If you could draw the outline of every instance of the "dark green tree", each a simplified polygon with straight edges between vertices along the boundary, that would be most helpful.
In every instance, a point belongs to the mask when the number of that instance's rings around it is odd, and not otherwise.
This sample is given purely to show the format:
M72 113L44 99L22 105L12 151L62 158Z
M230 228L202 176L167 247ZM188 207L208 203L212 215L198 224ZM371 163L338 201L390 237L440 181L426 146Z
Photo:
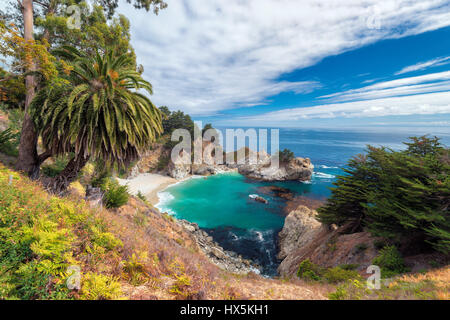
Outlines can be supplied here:
M326 224L335 223L339 225L348 224L354 232L364 227L374 235L383 237L392 241L413 246L425 247L429 243L436 249L446 253L450 252L450 164L449 149L442 146L437 138L418 137L420 138L411 138L412 142L407 144L408 148L404 151L395 151L383 148L368 147L367 155L350 160L345 175L339 176L332 191L332 195L325 205L319 209L319 220Z

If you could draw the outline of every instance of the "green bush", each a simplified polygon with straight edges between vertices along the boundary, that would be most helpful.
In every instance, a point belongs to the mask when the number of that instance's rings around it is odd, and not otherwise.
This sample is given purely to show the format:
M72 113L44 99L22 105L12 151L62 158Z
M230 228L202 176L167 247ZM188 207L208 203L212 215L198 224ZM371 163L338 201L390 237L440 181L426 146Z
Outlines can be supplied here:
M100 274L90 273L83 275L81 297L82 299L91 300L116 300L122 298L122 292L120 284L114 277L104 275Z
M346 265L330 268L323 268L317 265L310 261L310 259L304 259L300 264L297 272L297 276L302 279L307 280L318 281L322 281L334 284L343 282L349 280L358 280L362 279L358 272L353 269L357 269L357 265Z
M389 277L406 272L408 271L404 263L403 259L395 246L387 246L382 249L377 257L373 259L372 264L381 267L381 272L383 277Z
M323 274L323 278L329 283L334 283L332 284L338 283L349 280L358 279L362 278L361 277L357 271L344 269L340 267L333 267L335 268L330 268L326 270Z
M107 208L118 208L127 203L129 199L130 195L128 191L128 186L123 186L118 183L116 179L108 179L106 183L103 184L102 188L105 192L103 199L104 203Z
M317 265L310 261L310 259L304 259L300 264L297 272L297 276L300 278L307 280L313 280L317 281L321 279L321 268Z
M9 128L0 133L0 152L2 152L10 156L17 156L18 154L18 150L17 148L18 142L17 143L18 135L13 133L13 131Z
M279 154L279 159L280 163L287 163L293 159L295 158L295 157L294 153L291 150L287 149L282 150L284 151L279 151L278 156Z
M95 217L84 202L79 202L64 198L51 197L36 184L12 171L5 169L0 163L0 300L9 299L72 299L78 297L66 285L69 276L68 269L72 265L80 266L81 270L88 270L93 274L88 274L86 278L82 276L83 281L81 298L119 298L120 285L112 279L96 275L91 272L97 272L97 261L103 261L108 254L115 254L122 245L121 241L108 231L107 225L102 219ZM11 174L13 178L13 184L9 184Z
M70 158L66 157L57 157L52 164L42 166L42 173L47 176L50 177L55 177L59 175L64 169L68 163Z

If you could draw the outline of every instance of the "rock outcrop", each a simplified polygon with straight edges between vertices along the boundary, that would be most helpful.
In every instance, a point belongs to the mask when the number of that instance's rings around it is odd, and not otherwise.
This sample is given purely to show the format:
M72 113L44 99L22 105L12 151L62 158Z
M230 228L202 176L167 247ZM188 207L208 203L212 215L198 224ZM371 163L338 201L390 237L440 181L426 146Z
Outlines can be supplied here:
M248 274L249 272L260 273L258 266L252 264L252 262L243 258L235 252L225 250L204 231L200 229L196 223L192 223L185 220L177 220L182 227L193 236L200 249L204 252L211 262L218 266L222 269L237 274Z
M293 253L299 248L303 247L311 242L320 231L322 224L315 219L317 212L304 206L300 206L295 210L293 211L286 217L284 226L282 230L279 234L279 243L280 251L278 255L278 259L285 259L288 255Z
M253 164L246 164L238 166L239 173L249 178L257 180L268 181L307 181L311 179L314 167L309 158L302 158L298 157L293 159L286 163L280 163L279 166L271 166L271 158L267 158L266 160Z
M353 264L358 266L357 268L363 275L373 259L377 254L377 250L373 244L377 239L373 237L367 232L362 232L346 234L346 227L334 228L329 228L319 223L315 218L317 212L304 206L299 206L296 210L292 211L287 217L283 228L279 235L280 247L279 258L283 260L277 270L281 276L294 276L296 273L301 262L306 259L310 259L315 264L328 268L348 264Z
M191 174L191 165L187 164L176 164L172 162L169 162L169 164L167 168L168 175L175 179L180 180L181 180L187 177Z

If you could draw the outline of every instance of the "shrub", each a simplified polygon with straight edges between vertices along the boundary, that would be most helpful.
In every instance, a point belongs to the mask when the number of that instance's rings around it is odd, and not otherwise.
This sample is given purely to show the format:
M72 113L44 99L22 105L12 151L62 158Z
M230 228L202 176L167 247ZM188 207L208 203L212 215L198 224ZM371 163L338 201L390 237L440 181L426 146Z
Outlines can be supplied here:
M335 292L329 294L329 300L359 300L363 299L366 295L370 293L369 289L367 289L365 282L357 279L348 280L343 283L337 287Z
M122 293L120 283L113 277L94 273L90 272L82 276L82 281L81 298L88 300L116 300L122 298Z
M126 274L125 278L133 285L136 286L142 285L144 283L148 280L148 276L145 270L145 263L148 258L148 253L143 251L137 255L134 252L132 255L124 264L124 270Z
M291 150L287 149L282 150L284 151L279 151L279 159L280 163L287 163L293 159L295 158L295 157L294 153Z
M103 183L102 189L106 192L103 198L106 208L118 208L127 203L130 197L127 185L123 186L118 183L116 179L109 179L104 185Z
M61 156L63 157L57 157L52 164L42 166L42 173L47 176L50 177L55 177L59 175L64 169L68 163L69 161L69 157L65 157Z
M407 269L404 264L404 262L400 254L395 246L387 246L382 249L377 257L373 259L372 264L381 267L381 272L383 277L390 277L394 275L403 273L407 271Z
M357 279L361 279L361 277L358 272L357 272L353 270L347 270L340 267L333 267L335 268L330 268L325 271L323 275L323 278L329 283L339 283L344 281Z
M18 154L17 145L19 144L17 143L18 135L14 134L10 128L9 128L1 132L0 132L0 152L2 152L10 156L17 156Z
M76 297L66 286L66 282L69 276L67 272L69 266L76 265L83 269L91 270L92 274L87 274L84 288L80 298L118 298L117 292L120 287L117 282L104 276L98 276L93 273L97 267L96 261L103 261L110 255L117 254L117 248L123 244L109 232L104 222L93 214L84 202L79 203L66 198L51 197L35 184L28 179L6 169L0 163L0 299L70 299ZM13 184L9 184L9 175L13 175ZM106 265L101 265L103 271ZM107 253L112 250L116 252ZM91 288L95 291L90 292Z
M300 264L297 272L297 276L300 278L307 280L314 280L316 281L321 279L320 275L321 273L321 268L317 265L312 262L308 259L304 259Z

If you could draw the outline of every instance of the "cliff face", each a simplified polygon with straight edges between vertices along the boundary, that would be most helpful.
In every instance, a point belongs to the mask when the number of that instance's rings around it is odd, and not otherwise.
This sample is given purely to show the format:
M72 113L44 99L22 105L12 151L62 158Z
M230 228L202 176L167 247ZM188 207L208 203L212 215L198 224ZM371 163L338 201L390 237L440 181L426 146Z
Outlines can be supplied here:
M293 253L298 249L310 243L321 230L321 225L315 218L317 212L304 206L300 206L295 210L290 212L290 214L286 217L284 226L282 230L279 234L279 241L280 251L278 255L278 259L284 259L289 255Z
M200 164L181 164L175 163L170 160L171 150L166 147L162 144L155 143L150 151L143 155L139 162L135 165L131 171L130 177L134 177L140 173L152 172L157 171L164 173L178 180L184 179L190 175L212 175L223 172L237 172L251 179L266 181L306 181L311 179L314 167L309 158L295 158L286 163L282 163L277 167L271 167L271 158L266 152L255 152L247 148L244 149L244 158L241 159L243 153L233 152L232 154L225 154L223 160L224 164L215 163L214 152L216 152L214 144L208 141L203 141L203 153L204 161ZM232 155L236 163L229 164L225 162ZM258 160L255 164L250 164L250 158ZM220 147L217 152L224 152Z
M283 276L294 276L296 273L301 262L306 259L310 259L314 263L326 268L349 264L354 264L358 265L358 270L363 273L377 254L377 250L374 246L375 239L367 232L362 232L350 234L345 234L345 228L330 230L326 227L320 224L315 218L317 212L308 208L300 205L297 209L290 212L285 221L285 225L279 235L280 241L280 249L279 258L283 259L277 271Z
M249 165L242 165L238 167L240 173L248 177L248 178L265 181L306 181L311 179L314 167L309 158L302 158L298 157L289 161L288 163L282 163L277 167L270 166L270 158L257 164Z

